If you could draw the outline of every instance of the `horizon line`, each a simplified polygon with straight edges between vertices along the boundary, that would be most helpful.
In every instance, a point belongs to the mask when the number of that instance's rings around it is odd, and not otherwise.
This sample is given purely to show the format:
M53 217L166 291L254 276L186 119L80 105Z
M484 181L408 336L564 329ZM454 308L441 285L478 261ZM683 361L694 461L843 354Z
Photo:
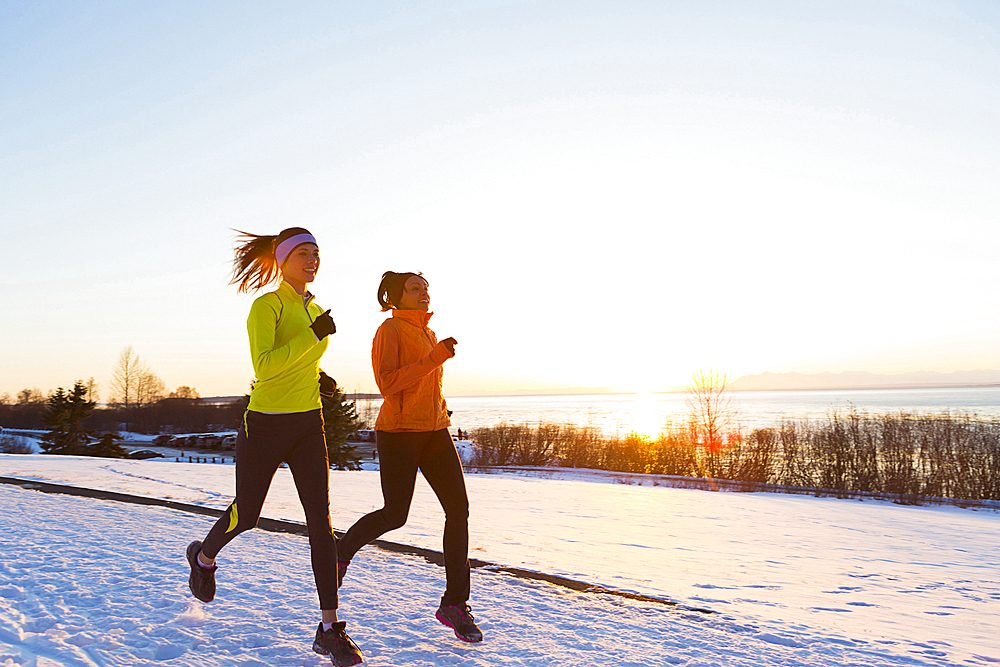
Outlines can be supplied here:
M1000 387L1000 382L984 382L980 383L911 383L868 385L832 385L796 387L742 388L727 387L726 391L739 392L821 391L838 390L881 390L904 389L967 388ZM690 392L688 387L650 391L602 391L569 391L490 393L461 393L449 394L453 398L484 398L507 397L511 398L563 396L605 396L659 394L680 394ZM348 400L370 399L375 400L383 398L379 393L352 392L343 394ZM200 397L202 401L243 398L243 396L222 396Z

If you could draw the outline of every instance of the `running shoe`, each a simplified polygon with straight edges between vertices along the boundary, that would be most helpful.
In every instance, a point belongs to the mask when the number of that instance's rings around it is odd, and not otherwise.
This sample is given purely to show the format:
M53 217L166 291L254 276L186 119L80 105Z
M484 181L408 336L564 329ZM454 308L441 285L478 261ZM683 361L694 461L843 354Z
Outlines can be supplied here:
M436 618L443 624L453 629L457 638L466 642L475 643L483 641L483 634L475 622L468 604L453 606L440 606L436 613Z
M323 623L319 624L312 648L317 654L329 656L333 665L337 667L348 667L359 664L364 660L361 651L345 632L346 622L335 622L330 630L323 631Z
M214 599L216 590L215 573L217 566L206 568L200 565L197 559L202 547L201 541L194 541L187 546L186 556L191 569L189 580L189 587L193 595L198 599L204 602L210 602Z

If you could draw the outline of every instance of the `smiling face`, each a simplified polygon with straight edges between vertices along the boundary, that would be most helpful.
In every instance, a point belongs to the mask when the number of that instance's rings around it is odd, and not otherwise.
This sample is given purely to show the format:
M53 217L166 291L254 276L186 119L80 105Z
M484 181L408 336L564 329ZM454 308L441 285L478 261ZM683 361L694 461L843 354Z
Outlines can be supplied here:
M412 276L407 279L400 300L399 309L404 310L419 310L428 311L430 302L428 289L429 285L422 277L416 276Z
M295 247L288 256L281 268L283 278L298 289L315 280L320 264L320 260L318 246L312 243L304 243Z

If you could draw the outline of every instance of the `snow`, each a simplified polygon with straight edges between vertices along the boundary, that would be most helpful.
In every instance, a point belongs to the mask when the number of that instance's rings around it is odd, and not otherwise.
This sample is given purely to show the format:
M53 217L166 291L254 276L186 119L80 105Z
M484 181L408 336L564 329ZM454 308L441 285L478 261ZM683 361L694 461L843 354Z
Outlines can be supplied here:
M769 494L741 494L622 484L579 472L572 478L469 474L472 558L679 602L678 606L575 591L485 568L474 569L472 608L487 637L482 645L465 645L432 617L443 587L443 570L421 558L367 547L354 560L343 589L340 613L370 665L984 665L1000 663L1000 530L998 512L947 507L903 507L891 503ZM309 649L318 615L306 537L255 530L240 537L220 554L219 596L204 606L188 594L183 550L190 540L203 538L213 519L176 510L57 495L0 484L0 666L85 665L329 665ZM233 465L0 454L0 475L76 485L224 508L233 490ZM339 531L381 503L377 471L331 472L332 522ZM420 480L407 526L384 537L396 542L439 550L443 516L431 490ZM263 516L300 521L302 516L288 470L278 470Z

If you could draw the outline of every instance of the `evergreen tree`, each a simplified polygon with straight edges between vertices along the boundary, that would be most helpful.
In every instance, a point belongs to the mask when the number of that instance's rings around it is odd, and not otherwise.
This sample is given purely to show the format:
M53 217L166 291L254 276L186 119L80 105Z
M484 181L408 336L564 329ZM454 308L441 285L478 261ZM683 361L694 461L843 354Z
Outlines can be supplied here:
M331 396L321 396L325 426L326 441L330 466L338 470L361 470L361 457L356 452L356 447L348 444L347 440L348 436L359 428L360 422L354 401L347 401L345 396L338 387Z
M127 451L118 443L122 440L119 435L112 433L107 433L89 448L88 455L107 458L127 458Z
M95 408L96 403L87 399L88 390L85 384L78 380L70 392L60 387L47 399L43 422L50 430L43 438L41 446L46 453L54 454L75 455L87 454L87 446L91 433L82 424Z

